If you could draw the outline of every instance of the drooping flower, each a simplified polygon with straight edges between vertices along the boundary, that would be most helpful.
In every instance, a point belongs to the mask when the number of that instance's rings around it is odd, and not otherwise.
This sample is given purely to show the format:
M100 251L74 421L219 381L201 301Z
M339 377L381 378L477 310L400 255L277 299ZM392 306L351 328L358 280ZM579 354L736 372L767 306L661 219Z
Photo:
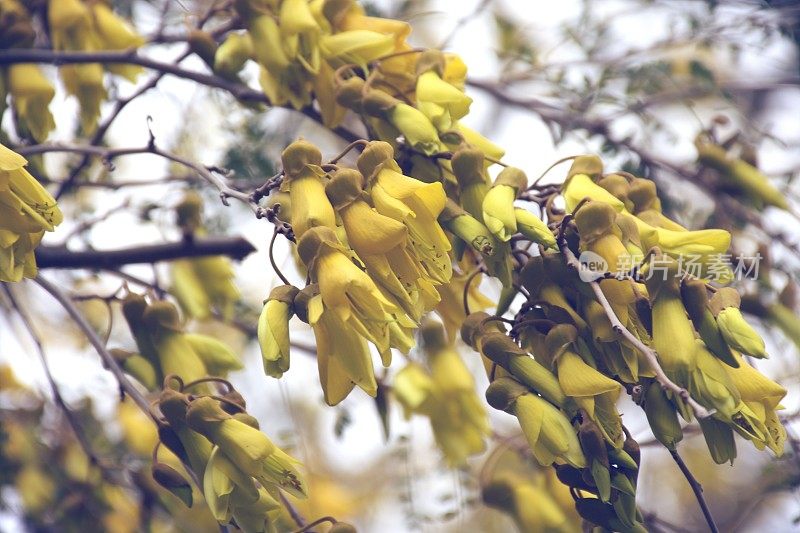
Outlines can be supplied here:
M290 368L290 355L289 320L293 314L293 302L298 292L297 288L290 285L281 285L273 289L265 303L259 318L257 331L265 372L269 376L279 378Z
M452 275L452 265L448 253L451 248L450 242L436 219L445 207L446 196L441 183L425 183L404 175L393 158L395 152L387 142L373 141L364 150L358 160L358 168L367 179L369 193L378 212L403 223L407 227L412 247L419 261L425 268L430 278L440 283L447 283Z
M210 442L218 447L221 454L243 473L254 478L267 487L274 487L282 489L295 496L302 498L307 497L307 490L302 477L295 466L298 462L275 445L264 433L235 418L221 409L217 401L209 397L200 397L190 403L186 416L186 420L189 427L206 437Z

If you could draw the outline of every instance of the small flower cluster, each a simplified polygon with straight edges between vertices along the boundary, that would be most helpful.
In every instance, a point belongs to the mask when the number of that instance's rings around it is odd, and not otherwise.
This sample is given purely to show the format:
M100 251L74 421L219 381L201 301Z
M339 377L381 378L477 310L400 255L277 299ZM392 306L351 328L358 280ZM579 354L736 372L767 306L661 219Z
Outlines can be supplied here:
M0 281L16 282L22 279L35 277L37 272L34 250L38 245L46 231L53 231L55 226L62 222L63 216L54 198L25 168L28 160L0 143Z
M103 0L49 0L45 6L50 39L54 50L87 52L134 49L144 44L144 40L121 18L112 11L110 3ZM8 67L4 73L14 108L19 132L40 142L45 140L56 125L48 108L55 94L53 85L35 64L16 64ZM108 97L103 79L106 71L134 82L142 67L125 64L102 65L98 62L59 66L59 74L68 93L78 99L81 111L80 123L85 134L94 131L100 112L100 105ZM36 34L32 11L20 0L1 0L0 5L0 48L28 48L33 46Z
M179 458L192 477L200 481L204 497L213 516L221 525L234 524L245 532L277 532L275 523L282 511L280 490L304 499L307 495L306 485L296 466L298 462L273 443L259 428L258 421L246 412L246 406L242 396L223 380L214 380L225 384L227 390L220 394L191 394L188 390L201 384L210 388L210 380L206 379L184 384L176 375L166 376L164 387L158 399L158 407L163 418L159 424L159 441ZM159 461L155 452L152 473L155 480L191 507L193 503L191 485L179 471L168 464Z

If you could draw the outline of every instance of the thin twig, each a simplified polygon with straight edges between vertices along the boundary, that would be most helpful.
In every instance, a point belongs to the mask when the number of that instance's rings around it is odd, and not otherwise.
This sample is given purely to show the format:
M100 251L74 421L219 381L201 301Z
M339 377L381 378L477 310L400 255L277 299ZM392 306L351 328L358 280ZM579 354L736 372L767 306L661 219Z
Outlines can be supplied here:
M3 284L3 288L12 306L17 313L34 343L47 380L52 392L54 401L63 413L76 438L78 443L92 465L96 465L104 470L100 460L94 452L88 438L75 414L65 401L55 380L49 365L42 341L28 313L19 303L13 293L9 284Z
M61 305L82 331L103 361L104 365L115 377L122 392L126 394L149 416L153 416L146 398L125 375L118 363L110 353L97 334L69 297L54 284L39 274L34 281L54 298Z
M278 492L281 502L282 503L293 520L299 528L304 528L306 524L305 520L296 508L288 499L282 491L278 490Z
M702 486L696 479L679 454L677 450L670 450L671 455L690 485L698 502L709 528L712 533L718 533L719 530L704 498Z

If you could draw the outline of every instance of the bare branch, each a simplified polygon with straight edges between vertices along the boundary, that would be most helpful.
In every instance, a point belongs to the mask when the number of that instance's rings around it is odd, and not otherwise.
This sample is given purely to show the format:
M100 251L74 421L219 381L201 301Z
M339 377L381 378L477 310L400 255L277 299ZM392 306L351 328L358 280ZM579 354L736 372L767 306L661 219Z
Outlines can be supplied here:
M152 263L177 259L218 255L223 255L240 260L256 250L253 245L243 237L214 237L216 238L191 239L175 242L110 250L71 251L65 247L41 246L35 251L38 268L56 268L67 269L82 268L100 270L115 270L122 266L131 264Z

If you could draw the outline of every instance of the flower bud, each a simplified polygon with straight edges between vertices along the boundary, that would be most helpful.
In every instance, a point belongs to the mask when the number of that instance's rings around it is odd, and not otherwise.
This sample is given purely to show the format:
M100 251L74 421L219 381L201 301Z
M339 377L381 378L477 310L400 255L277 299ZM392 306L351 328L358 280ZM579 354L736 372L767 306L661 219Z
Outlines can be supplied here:
M716 317L716 321L720 332L726 343L733 349L757 358L767 358L764 339L750 326L742 315L740 309L741 298L736 290L728 287L718 289L709 302L709 306Z
M267 375L278 378L282 376L284 372L288 371L290 364L290 338L289 321L294 312L294 302L299 292L296 287L289 285L281 285L272 290L261 312L258 323L258 337L264 366L264 370Z
M486 194L482 203L483 220L489 230L503 242L507 242L517 230L517 226L513 203L519 193L527 187L527 177L522 170L513 167L505 167L498 176L493 186Z
M487 256L492 256L495 252L495 240L492 234L483 224L463 210L460 206L450 199L447 199L445 207L438 219L444 228L453 233L481 254Z
M525 237L547 248L557 249L557 245L555 237L552 232L542 220L533 214L526 210L521 208L513 208L517 229Z

